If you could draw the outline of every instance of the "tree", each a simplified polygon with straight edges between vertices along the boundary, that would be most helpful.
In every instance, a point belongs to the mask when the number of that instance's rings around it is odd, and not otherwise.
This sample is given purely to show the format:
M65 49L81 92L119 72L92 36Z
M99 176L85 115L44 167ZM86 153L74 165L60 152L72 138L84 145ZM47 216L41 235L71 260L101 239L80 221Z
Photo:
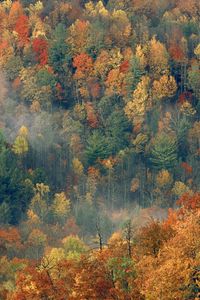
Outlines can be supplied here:
M155 35L151 40L149 44L148 54L148 57L147 57L150 68L150 70L153 76L155 77L169 73L168 72L168 67L169 69L168 62L168 54L165 45L160 42L161 41L156 40Z
M98 159L103 159L109 156L110 152L109 151L109 146L107 140L103 134L99 131L96 130L90 135L88 139L86 148L85 152L87 159L89 165L92 165L96 163Z
M59 23L56 27L54 32L53 33L53 40L50 44L49 49L49 64L53 67L54 71L60 74L61 72L66 71L66 67L71 57L70 56L68 53L69 51L68 47L65 41L66 37L66 30L63 24L61 23Z
M33 50L36 56L36 61L42 66L46 65L48 61L48 43L46 39L38 37L39 38L35 38L32 43Z
M174 167L177 161L177 142L175 137L167 135L168 134L162 133L161 134L156 136L151 145L149 159L150 163L152 164L154 168L159 169L170 169Z
M119 151L125 148L129 145L129 137L131 129L131 125L128 120L124 114L124 112L119 110L120 109L115 109L110 115L107 119L106 122L106 129L107 127L106 134L107 135L109 142L109 147L112 154L116 154Z
M70 45L72 56L80 54L85 52L87 47L87 44L89 39L89 35L90 25L89 21L77 19L74 24L71 25L68 30L69 31L68 36L66 42Z
M134 124L136 124L142 122L145 114L147 110L151 107L150 87L150 78L147 76L143 76L137 86L137 87L133 93L132 100L129 101L126 105L124 109L125 113L130 121Z
M27 16L25 15L21 15L17 20L15 27L15 31L17 32L18 36L18 43L19 47L23 47L28 43L29 39L29 20Z
M10 26L12 30L16 24L17 21L19 17L23 15L23 8L20 2L21 1L14 1L11 6L9 13L8 22L9 20L9 26Z
M71 258L71 259L75 258L79 258L81 254L86 253L84 252L88 249L87 248L83 241L77 236L69 236L65 238L62 241L63 246L65 255L68 259Z
M62 193L56 193L54 197L53 203L52 203L51 207L55 221L60 223L63 224L64 224L69 214L70 210L70 200L68 199L67 198L64 192L60 192Z
M171 76L163 75L159 80L155 80L153 83L152 94L153 92L153 97L155 100L159 100L163 98L167 98L172 97L175 93L177 89L177 87L175 79Z

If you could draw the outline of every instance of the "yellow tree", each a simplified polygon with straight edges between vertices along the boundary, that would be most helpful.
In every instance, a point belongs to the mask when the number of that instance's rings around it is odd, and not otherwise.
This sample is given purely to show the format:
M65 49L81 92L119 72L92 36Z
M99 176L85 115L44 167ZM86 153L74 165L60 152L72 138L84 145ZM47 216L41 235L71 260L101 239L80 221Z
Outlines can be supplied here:
M55 194L53 202L51 208L53 212L54 217L57 222L60 222L64 224L68 215L69 215L70 209L70 200L68 199L67 198L64 192L60 192L62 193L57 193Z
M28 152L29 148L27 139L28 137L28 129L24 126L22 126L19 130L18 135L15 140L12 148L13 152L18 155L23 155Z
M143 76L137 86L137 87L133 93L132 100L127 103L124 109L125 113L130 121L135 125L142 122L145 114L147 110L151 107L151 103L150 88L150 78L147 76Z
M121 95L122 93L123 83L125 76L125 74L121 72L119 68L115 69L112 69L109 73L107 79L105 83L106 87L106 94L109 96L111 96L115 94L117 95Z
M160 100L164 98L171 97L174 95L177 89L177 85L175 80L174 77L166 75L162 75L159 80L154 80L152 90L153 98L156 100Z
M66 41L70 46L71 47L71 51L73 55L77 55L86 51L88 41L89 37L90 25L89 21L81 20L77 19L74 24L71 25L69 29L69 36Z
M43 223L49 211L48 204L48 195L50 191L49 186L44 184L45 183L37 183L35 189L35 195L31 201L30 208L33 212L35 214L40 218Z
M150 67L151 72L154 77L166 74L168 74L169 70L168 59L168 54L164 44L163 44L157 40L156 40L155 36L154 36L149 43L148 48L147 55L148 53L148 63Z

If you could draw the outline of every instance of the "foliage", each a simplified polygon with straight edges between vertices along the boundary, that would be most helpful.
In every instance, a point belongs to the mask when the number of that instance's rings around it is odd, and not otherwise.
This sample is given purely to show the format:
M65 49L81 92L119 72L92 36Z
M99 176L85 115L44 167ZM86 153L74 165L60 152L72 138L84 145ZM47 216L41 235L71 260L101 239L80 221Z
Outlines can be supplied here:
M199 298L199 237L200 137L200 90L199 1L165 0L143 0L65 1L5 0L0 2L0 224L0 299L10 300L31 299L54 299L58 300L96 299L145 300L149 299L182 300ZM130 219L122 230L120 226L126 219Z

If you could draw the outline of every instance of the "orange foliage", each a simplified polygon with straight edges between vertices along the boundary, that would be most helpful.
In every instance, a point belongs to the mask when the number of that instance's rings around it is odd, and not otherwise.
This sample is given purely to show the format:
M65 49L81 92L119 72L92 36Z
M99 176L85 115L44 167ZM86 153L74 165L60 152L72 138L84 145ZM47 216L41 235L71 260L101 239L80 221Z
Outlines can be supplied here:
M88 176L90 177L99 178L100 176L100 172L97 168L93 167L89 167L88 170Z
M184 193L186 194L183 194L177 202L177 204L182 206L184 209L189 210L196 210L200 209L200 193L196 193L192 195L188 193Z
M73 65L76 69L75 78L79 79L84 78L89 75L92 70L93 66L93 62L91 57L85 53L82 53L74 57L73 61Z
M18 77L12 82L12 86L15 90L19 88L21 84L21 81L19 77Z
M29 39L28 40L29 32L29 26L28 21L29 23L28 17L24 15L21 15L17 20L15 27L15 30L18 34L18 43L20 47L22 47L27 44Z
M162 222L161 224L159 221L152 220L151 222L140 229L138 234L137 237L137 244L136 248L139 255L148 255L157 256L159 251L164 243L173 236L173 229L169 226L164 226Z
M21 4L20 1L14 1L12 4L9 14L9 24L12 29L15 26L18 19L22 14L23 16L23 9Z
M100 90L101 88L99 83L93 80L90 80L88 84L90 92L91 95L94 99L99 97L100 93Z
M182 161L181 166L185 171L185 172L189 174L192 173L193 169L188 163L184 162L183 163Z
M21 237L19 232L17 228L9 228L7 229L0 229L0 247L1 251L2 251L6 253L8 249L12 248L16 250L21 248L22 246L21 241Z
M87 114L87 119L88 123L91 128L97 128L99 124L98 118L95 111L93 106L91 102L87 102L85 105L86 110Z

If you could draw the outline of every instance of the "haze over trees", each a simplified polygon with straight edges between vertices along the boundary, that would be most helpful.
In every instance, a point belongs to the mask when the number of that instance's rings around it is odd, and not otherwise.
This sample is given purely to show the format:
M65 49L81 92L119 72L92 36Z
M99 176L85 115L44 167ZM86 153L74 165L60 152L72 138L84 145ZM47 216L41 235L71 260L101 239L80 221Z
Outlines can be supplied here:
M69 300L85 299L104 300L116 299L123 300L177 300L200 299L200 247L199 243L200 175L200 6L199 0L158 0L84 1L80 0L18 1L5 0L0 2L0 226L0 300L38 300L42 299Z

